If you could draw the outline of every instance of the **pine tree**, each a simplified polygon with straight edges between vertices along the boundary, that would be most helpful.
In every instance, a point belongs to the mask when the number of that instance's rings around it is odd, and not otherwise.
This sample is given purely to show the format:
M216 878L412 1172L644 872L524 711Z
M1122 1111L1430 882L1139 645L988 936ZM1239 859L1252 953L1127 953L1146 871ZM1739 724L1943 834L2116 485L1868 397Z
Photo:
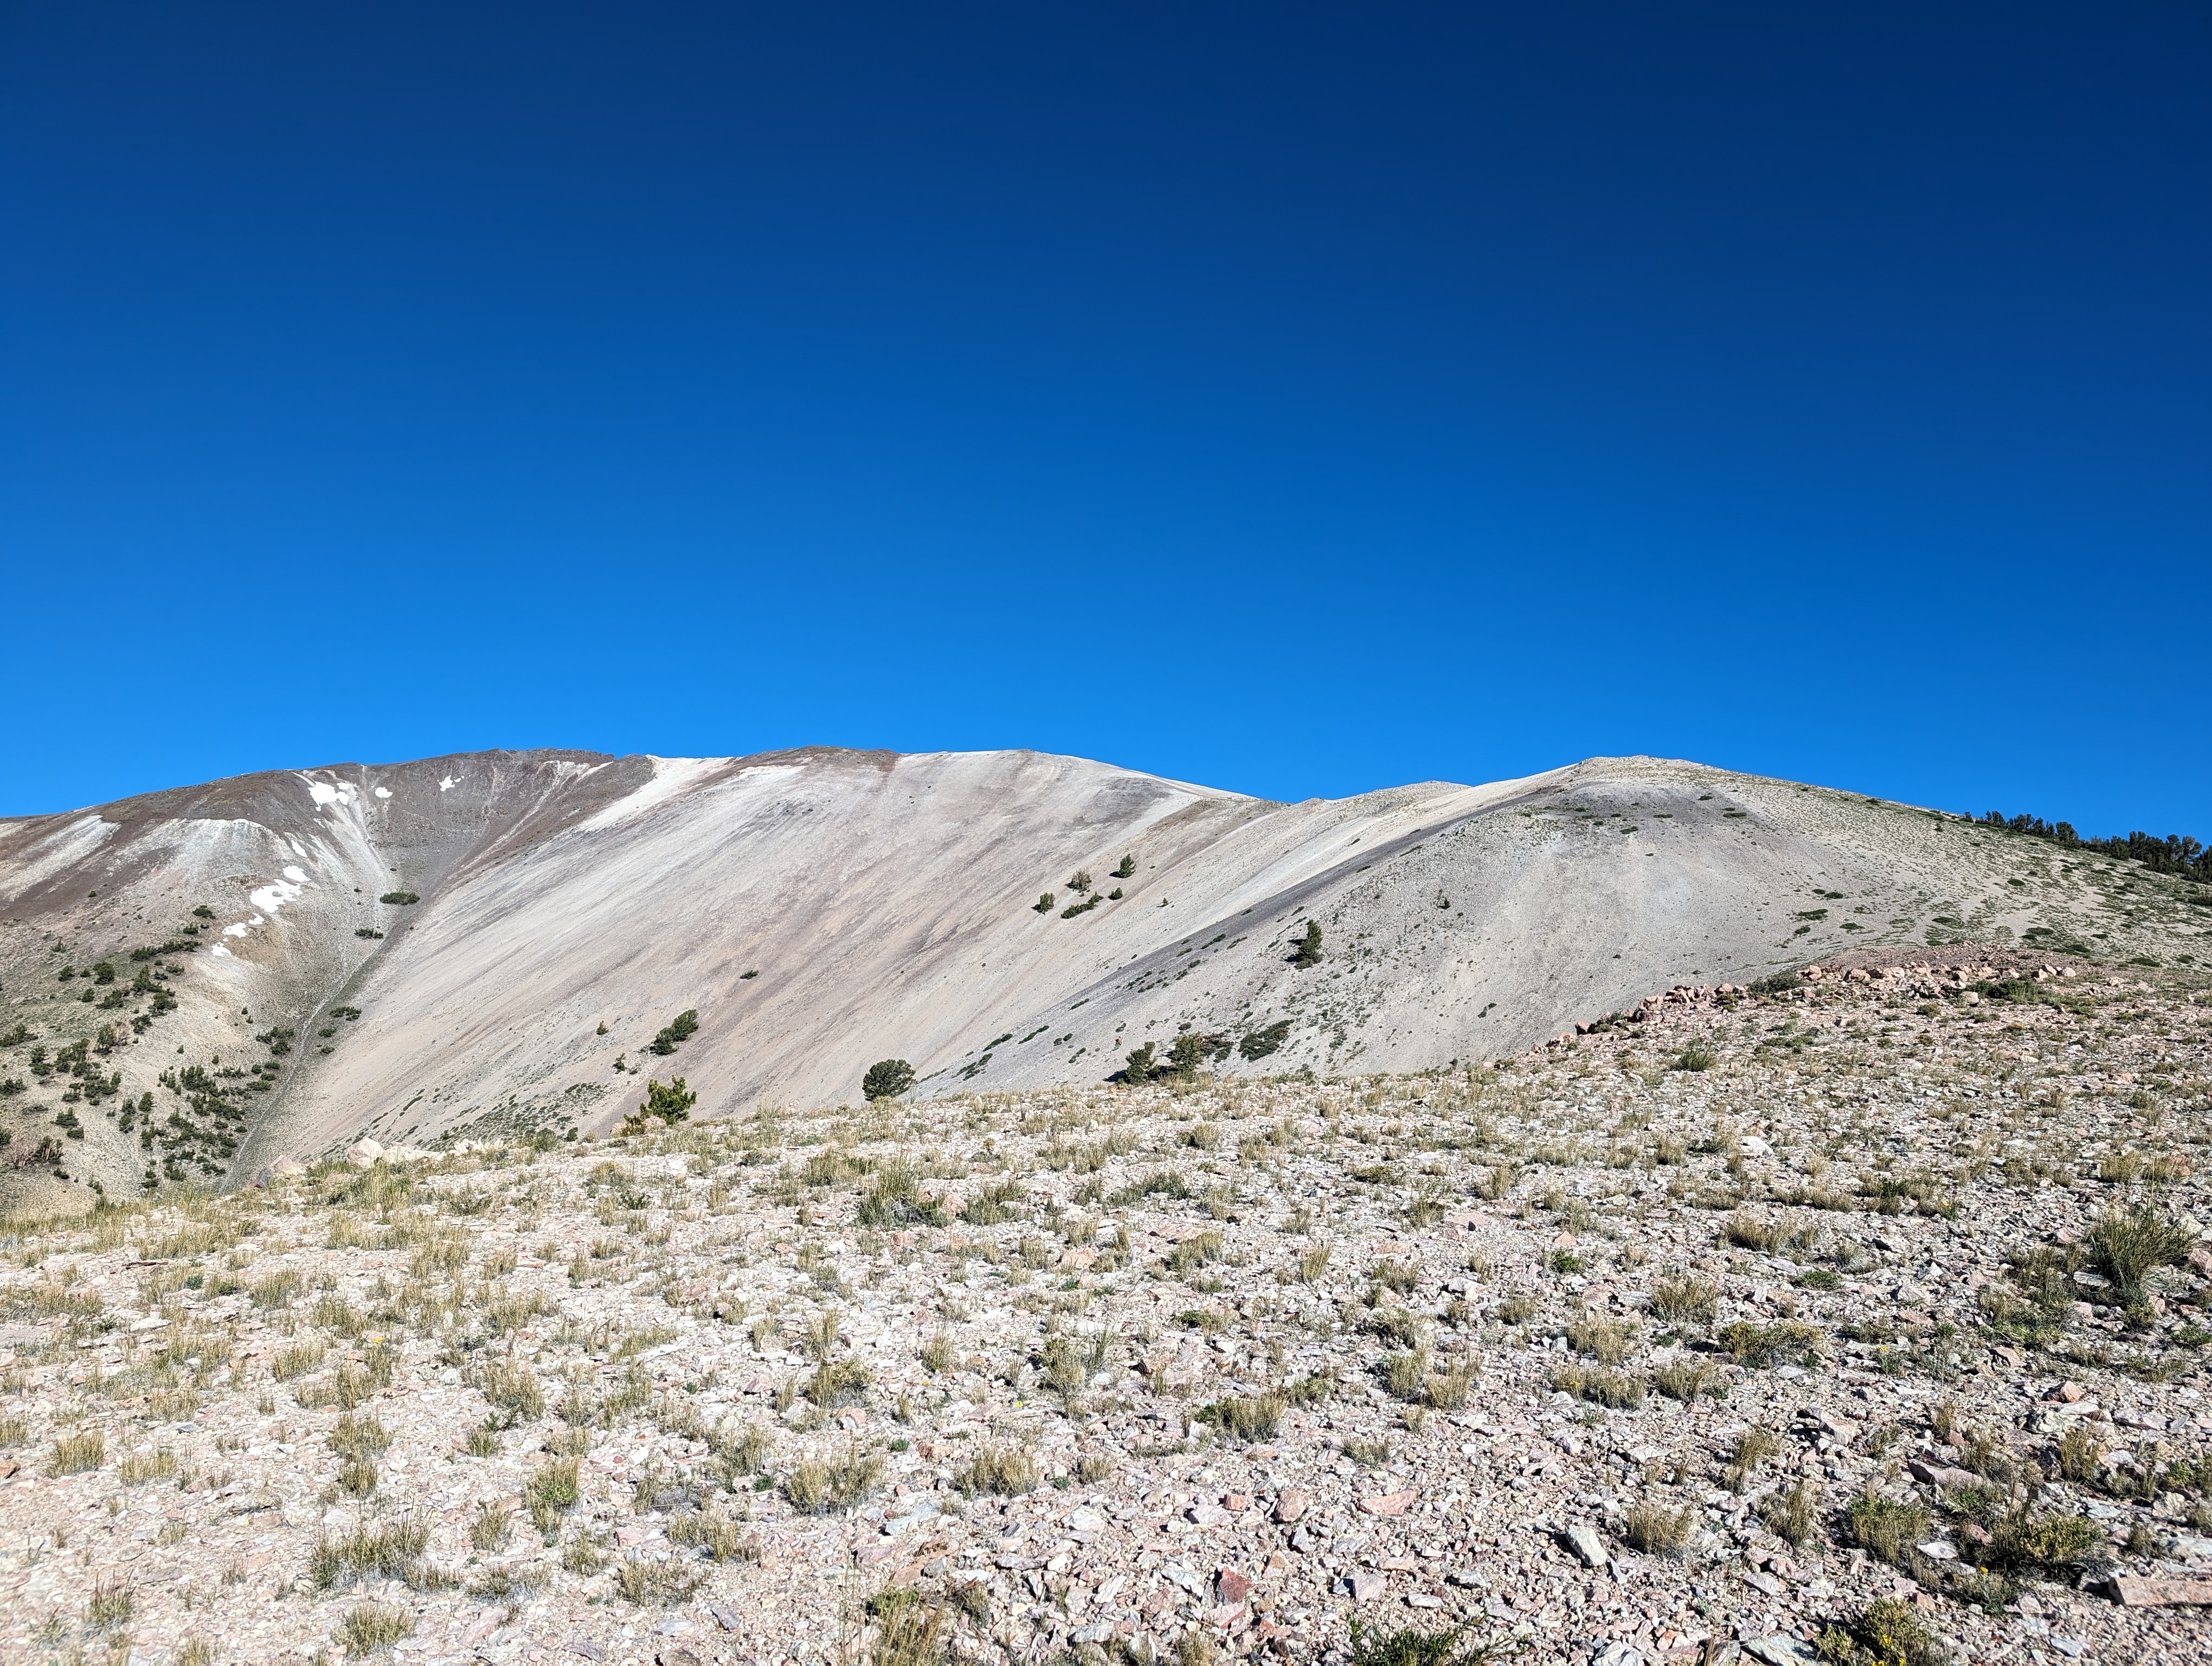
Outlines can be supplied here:
M1294 966L1305 967L1319 964L1322 958L1322 932L1317 921L1310 919L1304 935L1291 959Z
M911 1067L902 1059L885 1059L872 1065L864 1075L863 1095L869 1100L895 1098L912 1087L916 1077Z

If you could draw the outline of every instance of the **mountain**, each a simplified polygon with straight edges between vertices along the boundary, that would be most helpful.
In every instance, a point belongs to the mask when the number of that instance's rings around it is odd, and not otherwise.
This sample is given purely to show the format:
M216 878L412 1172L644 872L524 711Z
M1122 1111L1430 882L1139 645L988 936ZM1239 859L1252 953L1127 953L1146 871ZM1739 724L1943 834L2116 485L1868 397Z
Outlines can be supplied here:
M1341 800L1279 804L1085 761L1024 751L908 755L814 748L735 758L621 757L547 750L264 773L0 824L0 1101L17 1182L52 1169L106 1189L229 1180L282 1153L315 1154L365 1133L404 1143L533 1128L604 1129L641 1098L647 1077L684 1077L702 1115L856 1099L872 1061L907 1059L923 1097L1102 1080L1147 1041L1160 1055L1188 1028L1222 1074L1417 1070L1506 1054L1673 984L1742 981L1854 947L1955 939L2069 947L2113 960L2168 955L2194 925L2179 883L2138 867L1899 804L1664 759L1603 759L1484 787L1429 782ZM697 1031L656 1055L653 1039L687 1011ZM1322 962L1290 964L1309 922L1319 922Z

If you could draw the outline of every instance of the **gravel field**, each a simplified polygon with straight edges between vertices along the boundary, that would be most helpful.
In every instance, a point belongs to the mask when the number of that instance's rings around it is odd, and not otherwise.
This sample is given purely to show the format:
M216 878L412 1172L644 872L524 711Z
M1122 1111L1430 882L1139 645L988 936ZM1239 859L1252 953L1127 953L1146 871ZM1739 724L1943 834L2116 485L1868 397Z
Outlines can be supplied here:
M2206 1660L2212 1649L2212 1422L2203 1368L2212 1254L2199 1161L2212 1102L2212 997L2167 974L1949 950L1919 965L1831 965L1747 989L1680 989L1513 1060L1419 1075L1188 1080L756 1115L618 1136L274 1163L251 1189L5 1229L0 1279L0 1656L9 1661L243 1662L387 1654L403 1662L1142 1663L1250 1655L1426 1666L1474 1651L1537 1662Z

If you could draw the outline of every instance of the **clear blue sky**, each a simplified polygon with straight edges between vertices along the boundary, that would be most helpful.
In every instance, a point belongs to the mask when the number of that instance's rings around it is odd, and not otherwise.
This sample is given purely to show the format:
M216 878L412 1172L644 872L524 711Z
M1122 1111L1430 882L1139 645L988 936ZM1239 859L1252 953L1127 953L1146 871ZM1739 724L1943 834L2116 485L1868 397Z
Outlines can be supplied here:
M505 745L720 754L801 744L1063 751L1283 799L1528 772L1595 753L1659 752L1940 805L2212 836L2206 645L2212 592L2212 16L2201 6L514 5L26 4L0 11L0 809L45 812L228 772Z

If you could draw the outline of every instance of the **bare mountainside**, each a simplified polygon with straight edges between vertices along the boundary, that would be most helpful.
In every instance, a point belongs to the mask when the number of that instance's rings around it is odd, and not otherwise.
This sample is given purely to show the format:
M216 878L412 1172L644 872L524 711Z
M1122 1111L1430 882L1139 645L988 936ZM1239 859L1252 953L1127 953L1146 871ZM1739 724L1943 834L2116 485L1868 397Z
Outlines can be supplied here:
M1072 758L1024 752L907 755L814 749L741 758L672 759L539 751L268 773L0 825L0 1071L15 1187L59 1173L107 1190L230 1179L279 1154L313 1155L369 1132L387 1141L611 1125L641 1097L647 1073L684 1076L704 1116L855 1099L872 1060L910 1060L924 1095L1099 1082L1136 1047L1195 1034L1220 1074L1409 1071L1497 1057L1673 984L1737 982L1849 947L1955 939L2069 947L2112 961L2172 956L2201 930L2179 884L2139 868L1907 806L1668 760L1608 758L1486 787L1426 783L1344 800L1281 805ZM686 1012L698 1028L660 1056L653 1039ZM1291 964L1311 922L1322 933L1319 964Z

